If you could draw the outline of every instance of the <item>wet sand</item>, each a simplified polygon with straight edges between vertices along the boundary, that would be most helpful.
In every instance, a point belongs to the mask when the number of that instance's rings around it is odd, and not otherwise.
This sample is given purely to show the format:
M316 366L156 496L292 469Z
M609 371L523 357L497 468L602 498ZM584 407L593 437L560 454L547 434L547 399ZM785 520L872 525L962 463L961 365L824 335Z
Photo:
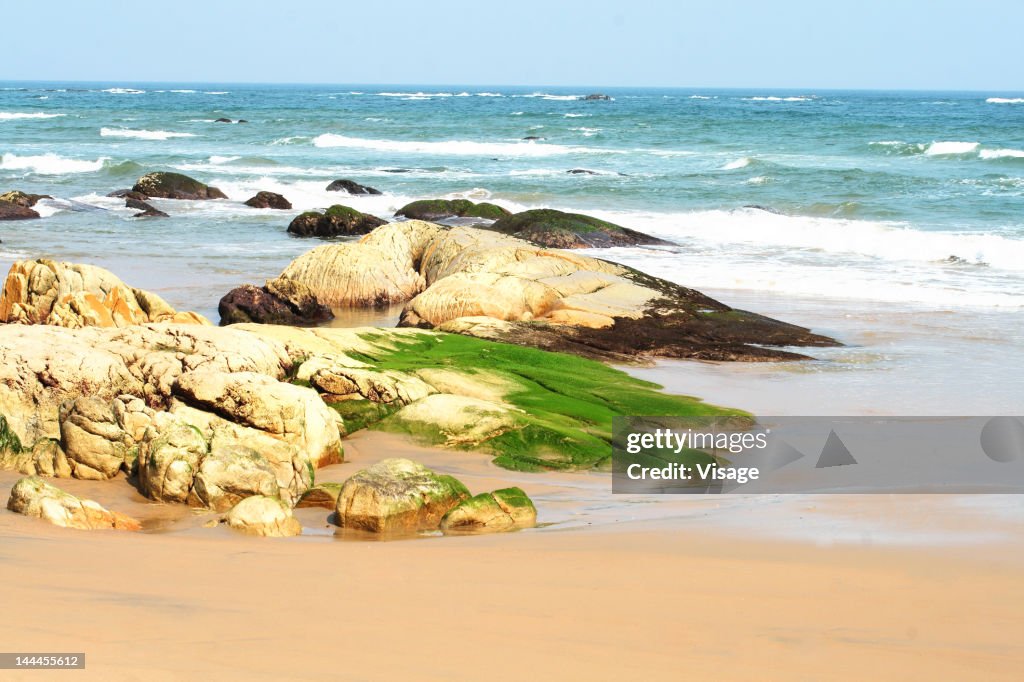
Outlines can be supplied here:
M0 581L5 585L0 640L5 651L86 651L86 671L5 673L3 679L164 680L226 679L271 680L341 679L345 680L594 679L675 680L706 675L715 679L1018 679L1024 656L1019 605L1024 602L1022 518L1002 498L935 496L741 496L694 498L612 496L601 474L524 474L497 469L485 456L416 447L394 436L363 433L347 441L348 462L318 471L318 480L339 480L382 457L408 455L459 477L475 492L518 483L535 497L542 528L508 534L370 542L337 540L323 509L298 510L306 535L282 540L241 537L223 527L203 527L213 515L147 502L124 481L59 481L66 489L147 519L147 533L85 532L61 529L5 511L0 514ZM17 474L2 472L0 486L7 490Z

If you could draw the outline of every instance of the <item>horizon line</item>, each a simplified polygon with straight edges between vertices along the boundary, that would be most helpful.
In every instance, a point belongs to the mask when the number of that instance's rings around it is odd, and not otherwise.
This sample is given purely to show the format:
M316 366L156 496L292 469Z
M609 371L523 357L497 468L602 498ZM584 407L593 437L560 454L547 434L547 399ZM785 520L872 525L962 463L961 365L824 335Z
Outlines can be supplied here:
M468 83L358 82L242 81L162 80L89 79L0 79L0 83L29 83L159 85L185 85L280 86L358 87L407 86L441 88L481 88L494 87L517 88L571 88L586 89L597 93L601 89L619 90L638 89L663 90L703 90L714 91L747 90L801 91L814 90L825 92L905 92L958 93L1024 93L1024 90L1005 89L898 87L783 86L779 85L764 86L628 85L545 84L475 83Z

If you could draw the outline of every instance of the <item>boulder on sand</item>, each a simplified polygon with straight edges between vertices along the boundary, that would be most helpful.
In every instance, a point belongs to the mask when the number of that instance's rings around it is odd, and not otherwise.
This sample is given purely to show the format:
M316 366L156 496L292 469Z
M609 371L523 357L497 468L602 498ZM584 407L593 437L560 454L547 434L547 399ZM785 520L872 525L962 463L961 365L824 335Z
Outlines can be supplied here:
M343 485L336 507L337 522L341 527L379 533L392 532L412 532L437 528L445 514L461 502L470 497L468 489L453 477L436 473L421 464L405 459L392 458L383 460L349 478Z
M595 218L581 214L568 213L552 209L533 209L502 218L487 228L543 246L566 249L645 245L666 245L670 242Z
M416 201L406 205L398 210L395 215L417 220L432 221L456 217L471 217L492 220L498 220L512 214L507 210L494 204L483 202L477 203L464 199L449 200L439 199Z
M488 532L505 531L536 526L537 513L534 504L522 489L514 487L481 494L464 501L447 513L441 522L441 529L445 532Z
M293 219L288 228L288 233L298 236L307 237L327 237L363 235L386 222L379 218L342 205L333 205L323 213L312 211L303 213Z
M232 290L221 299L218 306L221 325L251 322L255 323L300 326L312 326L331 320L334 316L331 308L319 302L308 286L296 280L278 278L269 281L261 288L251 285L243 285Z
M211 324L195 312L178 312L157 295L127 286L111 272L95 266L39 259L34 261L16 261L12 265L0 295L0 323L42 324L75 328L88 326L111 327L123 327L150 322L173 322L189 324Z
M231 508L225 518L229 527L244 534L266 537L289 537L301 534L301 524L293 516L290 508L278 498L260 495L245 498Z
M326 191L343 191L353 195L381 195L382 192L374 188L360 184L348 179L339 179L332 182L326 187Z
M292 204L283 196L277 193L266 191L259 191L256 195L245 201L245 205L256 208L266 208L282 210L288 210L292 208Z
M140 177L131 190L150 197L191 200L227 199L226 195L218 188L209 186L183 174L171 172L153 172Z
M13 487L6 507L11 511L28 516L42 519L61 527L89 530L105 529L128 530L138 530L142 527L138 521L122 514L110 511L93 501L80 499L48 483L38 476L30 476L20 479Z

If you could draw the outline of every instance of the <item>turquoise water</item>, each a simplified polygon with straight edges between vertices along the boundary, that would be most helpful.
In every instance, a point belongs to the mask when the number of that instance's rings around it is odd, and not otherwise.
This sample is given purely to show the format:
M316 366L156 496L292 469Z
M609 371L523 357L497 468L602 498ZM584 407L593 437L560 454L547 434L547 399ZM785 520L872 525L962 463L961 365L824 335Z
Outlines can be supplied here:
M583 101L588 90L492 87L298 86L6 83L0 91L0 188L52 194L41 221L0 224L0 267L17 258L45 256L104 264L134 285L160 290L173 304L213 314L218 298L234 285L274 277L291 258L316 244L284 234L291 214L340 202L386 218L411 199L445 196L492 200L513 209L546 206L584 211L676 241L679 248L613 250L604 254L701 289L769 292L806 298L875 300L933 309L1022 309L1024 298L1024 100L1019 93L890 93L821 91L607 90L612 101ZM139 221L107 192L130 186L144 171L179 170L224 189L230 202L154 202L173 215L169 219ZM291 213L254 210L239 203L261 189L282 192L296 207ZM355 197L323 191L329 181L343 176L383 190L382 197ZM221 116L249 121L244 124L213 123Z

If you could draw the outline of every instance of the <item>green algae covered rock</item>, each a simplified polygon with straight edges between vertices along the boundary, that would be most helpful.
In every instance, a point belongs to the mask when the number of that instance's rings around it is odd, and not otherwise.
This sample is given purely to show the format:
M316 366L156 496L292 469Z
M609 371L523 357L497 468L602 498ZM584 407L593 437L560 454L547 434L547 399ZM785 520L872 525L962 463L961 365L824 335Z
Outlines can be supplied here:
M171 172L154 172L142 176L133 187L131 191L140 193L150 197L195 200L226 199L228 197L219 189L208 185L183 174Z
M511 487L477 495L461 503L445 515L440 526L444 532L498 532L532 527L536 525L537 512L533 503L523 490L517 487Z
M664 245L670 242L583 214L568 213L552 209L532 209L497 220L489 229L530 241L541 246L569 249L643 245Z
M412 219L431 221L456 217L469 217L496 220L512 215L508 210L494 204L483 202L477 203L464 199L448 200L438 199L415 201L397 210L396 215Z
M315 211L304 212L292 220L287 231L292 235L307 237L311 236L326 237L367 234L385 222L379 218L342 205L333 205L323 213Z
M342 527L378 533L395 532L413 532L438 528L442 518L453 508L470 496L468 489L454 477L437 473L420 464L407 459L393 458L383 460L349 478L343 485L336 504L337 523Z

